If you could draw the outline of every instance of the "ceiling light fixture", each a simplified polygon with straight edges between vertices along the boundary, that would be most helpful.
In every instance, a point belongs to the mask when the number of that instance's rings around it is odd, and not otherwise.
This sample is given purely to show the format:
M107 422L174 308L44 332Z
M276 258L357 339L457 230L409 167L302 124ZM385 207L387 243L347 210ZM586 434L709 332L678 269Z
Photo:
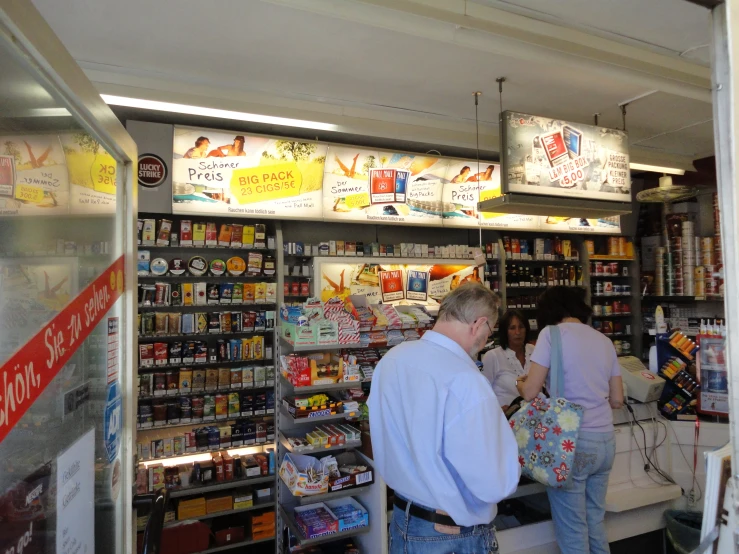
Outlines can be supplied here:
M685 174L685 170L677 168L666 167L650 165L646 164L634 163L630 163L630 170L637 170L653 172L663 174L672 174L681 176Z
M331 131L337 130L337 125L320 122L271 116L226 110L189 105L102 94L102 98L107 104L112 105L200 116L285 126Z

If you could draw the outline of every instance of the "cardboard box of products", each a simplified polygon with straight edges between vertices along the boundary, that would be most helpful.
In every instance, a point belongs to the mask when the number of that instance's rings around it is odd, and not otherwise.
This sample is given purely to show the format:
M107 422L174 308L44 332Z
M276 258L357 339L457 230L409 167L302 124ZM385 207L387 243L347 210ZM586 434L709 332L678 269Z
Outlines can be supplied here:
M178 503L177 510L177 519L182 520L207 515L205 497L197 497L186 500L182 500Z

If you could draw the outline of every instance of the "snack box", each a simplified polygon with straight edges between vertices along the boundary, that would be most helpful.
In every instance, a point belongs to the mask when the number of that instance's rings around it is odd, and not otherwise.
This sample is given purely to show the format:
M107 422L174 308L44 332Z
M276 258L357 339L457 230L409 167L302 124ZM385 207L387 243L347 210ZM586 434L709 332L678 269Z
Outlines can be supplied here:
M337 500L297 507L294 509L295 520L307 540L316 537L368 526L369 518L367 510L353 498L346 498Z
M236 492L233 501L233 509L242 509L252 507L254 504L253 498L253 494L250 490L246 492Z
M307 496L328 493L328 487L329 479L328 475L323 475L317 480L312 480L309 476L309 470L315 470L320 476L321 470L321 466L320 461L311 456L290 453L286 453L284 457L279 469L279 476L294 496Z
M338 414L343 412L343 402L330 397L326 403L319 406L305 407L299 407L300 401L310 397L310 395L299 395L295 397L287 397L283 399L283 405L291 416L296 419L307 418L312 418ZM298 404L296 406L296 399Z
M177 516L178 520L182 520L207 515L206 506L206 500L203 496L186 500L182 500L178 503L177 510Z
M344 373L344 365L343 358L337 354L327 353L322 354L310 354L311 381L311 385L335 384L342 381Z
M217 493L206 497L206 510L208 514L221 511L233 510L233 498L231 494L225 494Z
M329 490L332 492L349 488L368 485L374 482L374 474L372 468L365 459L355 452L345 452L336 456L341 476L337 478L329 478ZM350 473L341 470L348 467L361 467L366 468L362 471L358 471Z

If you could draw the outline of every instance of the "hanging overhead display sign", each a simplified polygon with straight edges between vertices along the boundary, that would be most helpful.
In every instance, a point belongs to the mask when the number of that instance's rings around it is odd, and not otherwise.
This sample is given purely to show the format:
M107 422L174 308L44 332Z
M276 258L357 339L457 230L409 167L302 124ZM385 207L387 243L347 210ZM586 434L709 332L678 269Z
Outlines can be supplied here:
M447 174L444 182L442 199L445 210L443 214L443 225L451 227L532 229L539 230L539 217L513 214L480 213L476 210L478 202L501 196L501 168L499 164L466 160L450 160L447 170Z
M319 143L180 127L174 128L173 192L173 212L183 214L215 214L297 219L320 219L322 182L327 146Z
M337 146L328 147L323 184L323 219L328 220L442 226L442 187L449 161L438 157L362 149L357 147Z
M503 171L503 193L519 193L625 202L631 202L631 185L629 165L628 137L625 131L575 123L507 111L502 114L501 139L501 152Z

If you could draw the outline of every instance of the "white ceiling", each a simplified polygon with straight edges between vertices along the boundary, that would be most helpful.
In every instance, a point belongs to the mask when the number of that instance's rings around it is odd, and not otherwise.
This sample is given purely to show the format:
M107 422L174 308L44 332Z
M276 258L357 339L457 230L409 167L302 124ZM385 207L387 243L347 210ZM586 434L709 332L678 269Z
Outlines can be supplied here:
M154 82L168 82L173 95L197 90L211 104L228 91L231 99L258 94L267 104L287 106L292 101L308 102L313 106L342 106L361 110L365 120L391 120L407 115L430 127L454 121L469 129L474 117L472 90L484 90L479 116L491 128L497 124L498 101L495 77L505 75L504 108L590 123L595 112L601 113L601 125L621 126L618 104L651 91L642 81L543 60L522 59L512 41L509 54L496 54L443 41L432 20L428 20L428 37L358 22L343 14L334 17L255 0L220 0L216 3L191 0L66 0L33 0L35 4L83 68L113 75L118 84L149 83L150 88L163 88ZM474 0L478 4L489 5L559 24L563 21L575 28L627 44L650 43L649 50L673 55L707 41L709 29L708 12L679 0L516 0ZM701 157L712 153L711 104L659 91L629 106L628 126L633 144L662 154Z

